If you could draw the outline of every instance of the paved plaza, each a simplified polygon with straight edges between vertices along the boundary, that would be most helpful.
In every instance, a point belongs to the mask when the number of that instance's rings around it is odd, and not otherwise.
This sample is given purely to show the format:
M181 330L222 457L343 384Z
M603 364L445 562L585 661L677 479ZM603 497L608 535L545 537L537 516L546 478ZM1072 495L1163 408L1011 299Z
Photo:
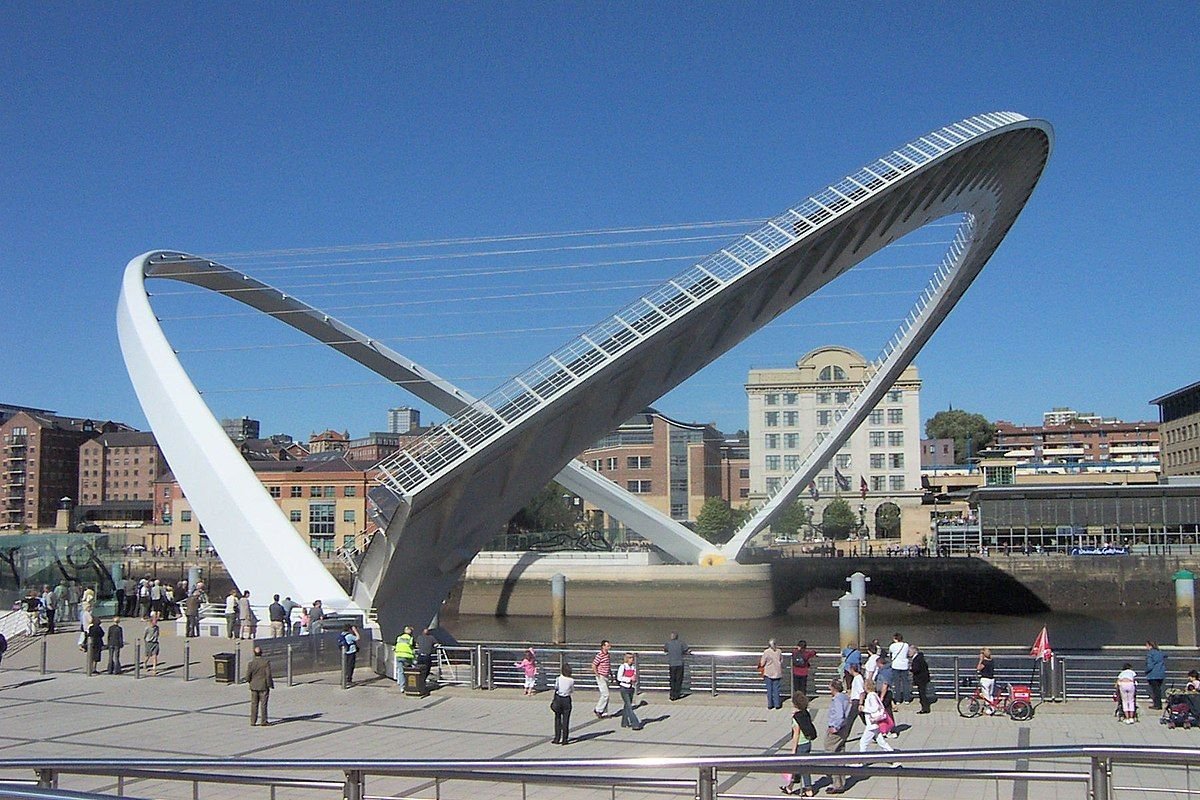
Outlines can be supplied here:
M405 697L393 683L360 669L362 683L343 691L335 674L300 676L292 688L280 677L270 699L272 727L249 727L247 686L214 683L209 652L228 647L228 640L194 640L192 681L184 682L180 662L182 641L164 635L167 668L157 677L85 675L73 634L60 633L50 639L50 667L73 671L38 672L38 643L5 657L0 673L0 760L29 757L138 759L196 757L294 759L539 759L647 756L755 756L779 753L790 737L790 711L767 711L762 695L692 695L672 704L663 693L647 692L638 713L646 724L640 732L621 729L617 718L597 720L590 711L597 695L589 680L581 680L576 695L571 746L551 745L552 721L547 692L524 698L519 690L442 689L423 699ZM928 716L915 715L916 705L904 706L897 719L902 735L892 743L900 750L1007 747L1056 744L1200 746L1200 731L1167 730L1155 712L1143 709L1141 724L1126 726L1114 721L1111 703L1078 701L1039 707L1033 720L1021 724L1005 718L962 719L946 699ZM888 775L859 779L845 796L859 798L996 798L1085 797L1083 785L1034 782L900 779ZM369 779L368 795L430 798L523 797L521 785L448 782L436 787L427 779ZM779 774L720 773L719 789L723 794L779 796ZM1118 771L1114 784L1181 788L1188 779L1182 770L1124 768ZM191 798L191 784L132 779L124 789L132 797ZM202 798L270 797L269 788L207 785L199 791ZM526 797L612 796L608 790L529 786ZM113 791L113 779L68 776L60 784L65 788ZM328 798L339 792L286 788L278 796ZM1034 768L1086 770L1086 762L1035 763ZM695 778L695 769L660 772L657 777ZM815 721L820 730L828 700L817 698ZM334 771L302 776L340 781ZM617 795L650 795L645 791L623 788ZM991 762L990 766L1009 769L1023 765ZM28 770L4 777L30 778ZM141 628L136 621L127 626L130 634Z

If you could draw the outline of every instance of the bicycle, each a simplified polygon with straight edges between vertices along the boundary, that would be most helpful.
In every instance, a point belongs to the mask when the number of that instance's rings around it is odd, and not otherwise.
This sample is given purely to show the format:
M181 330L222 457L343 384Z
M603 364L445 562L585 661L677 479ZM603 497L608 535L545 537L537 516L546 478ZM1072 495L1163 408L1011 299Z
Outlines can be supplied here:
M989 709L991 714L1007 714L1013 721L1025 721L1033 717L1033 706L1029 686L1006 684L1006 690L999 692L990 700L983 694L982 688L977 686L973 694L960 698L957 707L959 715L965 718L971 718L979 716Z

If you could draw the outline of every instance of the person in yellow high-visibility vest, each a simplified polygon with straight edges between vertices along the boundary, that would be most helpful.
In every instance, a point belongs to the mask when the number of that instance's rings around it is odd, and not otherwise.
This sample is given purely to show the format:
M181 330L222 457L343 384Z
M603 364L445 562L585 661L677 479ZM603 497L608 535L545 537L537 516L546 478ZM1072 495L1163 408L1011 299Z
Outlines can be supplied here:
M402 686L404 680L403 673L404 669L411 668L414 664L416 655L414 644L413 630L412 626L406 626L403 633L397 637L394 647L395 671L397 684Z

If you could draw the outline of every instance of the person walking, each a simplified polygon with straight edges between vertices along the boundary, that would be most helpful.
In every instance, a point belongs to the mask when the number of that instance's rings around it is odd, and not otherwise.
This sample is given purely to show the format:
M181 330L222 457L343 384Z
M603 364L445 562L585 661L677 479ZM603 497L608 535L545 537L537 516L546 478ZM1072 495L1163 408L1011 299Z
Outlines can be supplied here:
M111 675L118 675L122 673L121 650L124 645L124 635L120 617L114 617L107 633L107 646L108 654L107 673Z
M758 669L764 680L767 698L767 709L782 709L781 691L782 669L782 652L778 647L774 638L768 640L768 645L761 655L758 664Z
M86 633L87 637L88 658L92 665L89 669L89 675L91 671L98 671L98 665L101 660L102 654L105 648L104 641L105 637L105 633L99 617L93 617L93 620Z
M1146 640L1147 651L1145 661L1145 676L1150 692L1152 709L1161 710L1163 697L1162 687L1166 676L1166 656L1158 647L1157 642Z
M909 649L910 655L910 669L913 685L916 690L920 708L917 714L929 714L932 701L929 692L929 688L931 681L931 676L928 664L924 654L915 644L911 644Z
M554 714L554 734L553 743L564 745L569 743L570 718L572 709L572 695L575 683L570 664L564 661L561 666L559 676L555 679L554 688L554 696L551 702L551 709Z
M851 665L849 669L851 680L847 694L850 710L849 722L846 733L848 739L855 719L859 718L861 708L865 695L865 679L857 665Z
M236 588L232 588L226 597L225 606L225 616L227 624L227 637L231 639L237 638L238 630L238 607L240 594Z
M340 636L340 643L345 656L344 662L345 668L344 681L347 686L352 685L360 636L357 627L352 625Z
M865 719L866 726L859 742L859 752L866 753L872 740L882 749L889 752L895 751L885 736L895 724L876 688L874 682L866 680L866 691L862 708Z
M635 661L635 655L631 652L627 652L622 663L617 668L617 680L623 703L621 727L629 727L636 731L641 731L642 724L634 710L633 701L638 683L638 672Z
M270 690L274 688L274 684L270 661L263 656L261 647L256 646L252 649L254 655L248 664L245 675L245 680L249 687L250 693L250 726L256 725L269 726L268 706ZM261 708L261 724L259 720L259 714Z
M411 669L415 661L415 644L412 626L405 626L402 633L397 638L393 649L394 659L394 665L397 684L403 687L404 679L404 670Z
M888 650L892 669L894 701L898 703L910 703L912 699L909 647L900 631L893 634L893 641Z
M984 712L990 715L994 714L992 703L994 697L995 677L995 668L990 649L984 646L980 653L976 668L981 692L987 701Z
M606 639L601 641L599 649L592 662L592 671L596 680L599 697L593 713L599 719L603 719L607 713L610 693L609 688L611 673L611 659L610 655L611 643Z
M685 657L690 651L685 641L681 640L677 632L672 631L664 647L667 658L669 673L669 700L674 701L683 698L683 685L685 666Z
M201 596L198 589L189 594L183 604L186 621L185 637L190 638L199 637L200 633L200 614Z
M250 599L250 590L245 590L238 599L237 604L237 609L240 626L240 638L246 640L254 638L257 619L251 606Z
M817 655L816 651L809 648L806 640L800 639L791 653L792 691L793 696L798 693L808 695L808 681L813 661Z
M269 622L273 638L280 638L284 636L286 620L286 614L283 606L280 602L280 595L274 594L273 600L268 609Z
M426 626L415 638L416 662L422 686L426 686L434 662L437 642L432 629Z
M35 589L31 588L27 592L25 597L21 602L21 608L24 610L27 634L33 636L39 632L40 628L40 620L42 608L42 602ZM84 629L86 637L86 625Z
M811 752L812 743L818 736L809 711L809 699L805 693L795 692L792 699L795 710L792 717L792 735L789 752L793 755L803 755ZM802 788L800 794L805 797L815 797L816 793L810 774L806 772L792 773L787 783L779 788L786 794L794 794L794 784L799 781Z
M844 752L854 718L850 701L843 690L843 684L841 680L836 679L830 682L829 689L831 700L827 715L824 751L829 754ZM840 794L846 791L846 775L833 773L829 775L831 785L827 790L827 794Z
M858 645L850 644L841 650L842 660L839 669L843 679L843 685L849 686L851 681L850 670L850 666L855 666L861 671L863 660L862 653Z
M1126 724L1133 724L1136 720L1136 674L1131 664L1127 662L1117 676L1115 684L1124 716L1122 721Z
M160 633L157 616L151 614L148 625L143 634L145 649L144 667L153 675L157 676L158 670L160 647Z
M56 632L55 623L56 614L58 606L58 598L48 585L44 585L41 600L45 615L47 624L47 634L52 635Z

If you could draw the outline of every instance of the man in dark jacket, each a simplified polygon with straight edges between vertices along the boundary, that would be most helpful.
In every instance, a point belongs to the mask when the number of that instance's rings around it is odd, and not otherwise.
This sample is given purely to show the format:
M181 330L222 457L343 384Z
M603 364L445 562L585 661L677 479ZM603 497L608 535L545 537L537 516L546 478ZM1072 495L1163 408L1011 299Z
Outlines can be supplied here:
M107 632L107 646L108 654L107 673L111 675L119 675L122 671L121 657L120 652L124 645L124 636L119 617L115 617Z
M186 629L185 634L187 638L200 637L200 615L201 597L198 590L188 595L183 604L184 611L186 619Z
M915 644L910 644L909 649L911 677L913 685L917 692L920 709L917 713L924 714L930 713L931 699L928 690L931 679L928 664L924 655Z
M269 660L263 657L261 647L256 646L253 651L254 655L247 666L245 679L249 687L251 696L250 719L251 727L260 724L264 726L269 726L268 705L270 689L274 687L273 677ZM262 721L258 722L260 704Z

